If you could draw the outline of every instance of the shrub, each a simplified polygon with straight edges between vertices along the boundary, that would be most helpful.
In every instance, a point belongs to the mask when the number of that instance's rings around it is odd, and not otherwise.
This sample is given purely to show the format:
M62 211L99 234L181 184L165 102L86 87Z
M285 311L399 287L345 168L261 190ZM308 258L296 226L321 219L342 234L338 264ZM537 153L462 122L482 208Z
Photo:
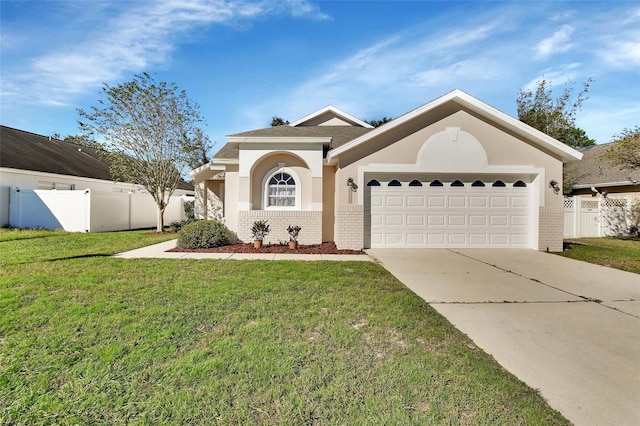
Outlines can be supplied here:
M168 226L169 227L169 231L174 232L178 232L185 226L190 223L196 222L195 221L195 219L186 219L184 220L175 220L170 222Z
M229 244L231 240L231 234L227 227L219 221L213 220L202 220L186 224L180 231L177 246L183 248L207 248L223 246Z

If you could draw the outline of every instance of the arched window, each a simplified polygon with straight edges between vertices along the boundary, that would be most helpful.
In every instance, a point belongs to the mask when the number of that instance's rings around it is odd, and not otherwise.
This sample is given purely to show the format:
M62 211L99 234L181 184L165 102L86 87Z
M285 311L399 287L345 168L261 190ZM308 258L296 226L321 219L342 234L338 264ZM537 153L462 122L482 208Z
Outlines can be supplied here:
M497 180L491 185L494 187L506 187L506 185L503 181L499 180Z
M409 187L419 187L423 186L421 182L419 180L415 179L409 183Z
M434 187L442 187L443 185L443 183L442 182L438 180L435 180L431 182L429 186Z
M296 203L296 183L292 176L284 172L275 172L268 181L266 190L267 192L267 198L266 207L295 207Z
M396 179L392 179L388 184L388 186L402 186L401 182Z
M485 184L480 180L475 180L472 184L471 186L474 187L485 187Z
M519 180L513 184L513 187L525 187L527 186L526 183L521 180Z
M459 180L456 180L451 183L451 187L464 187L464 183Z
M380 186L380 182L374 179L372 180L370 180L367 184L367 186Z

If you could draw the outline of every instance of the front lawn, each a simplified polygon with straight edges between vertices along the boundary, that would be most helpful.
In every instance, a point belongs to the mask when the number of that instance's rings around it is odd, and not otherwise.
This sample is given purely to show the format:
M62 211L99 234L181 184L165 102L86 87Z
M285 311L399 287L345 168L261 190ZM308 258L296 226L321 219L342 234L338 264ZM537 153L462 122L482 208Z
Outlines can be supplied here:
M640 274L640 239L600 238L583 238L567 240L565 245L568 245L568 249L563 251L560 255L571 258L635 273Z
M0 371L0 424L465 424L567 424L566 420L547 405L540 395L513 377L432 309L378 265L366 262L222 261L218 260L116 259L106 255L168 238L139 232L99 234L72 234L44 231L9 236L11 231L0 230Z

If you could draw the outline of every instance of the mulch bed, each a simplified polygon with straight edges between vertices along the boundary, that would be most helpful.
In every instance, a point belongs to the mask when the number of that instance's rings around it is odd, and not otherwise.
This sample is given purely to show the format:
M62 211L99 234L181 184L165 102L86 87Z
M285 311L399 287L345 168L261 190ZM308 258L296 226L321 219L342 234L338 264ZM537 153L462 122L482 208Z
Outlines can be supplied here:
M272 244L274 245L264 245L260 248L255 248L253 243L234 244L220 247L204 249L195 249L175 248L167 251L172 252L189 252L212 253L280 253L303 254L354 254L361 255L366 254L362 251L352 250L341 250L337 249L334 242L325 242L325 243L313 245L299 245L297 249L290 249L288 245Z

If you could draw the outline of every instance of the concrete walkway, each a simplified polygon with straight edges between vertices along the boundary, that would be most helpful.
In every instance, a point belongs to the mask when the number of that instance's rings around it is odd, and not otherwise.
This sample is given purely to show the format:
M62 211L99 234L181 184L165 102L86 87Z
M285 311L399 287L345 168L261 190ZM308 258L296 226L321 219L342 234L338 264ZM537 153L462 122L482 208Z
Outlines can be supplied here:
M244 260L294 260L317 261L325 260L336 261L373 261L372 258L366 255L343 255L321 254L310 254L282 253L272 254L220 253L168 252L166 251L175 248L177 240L173 240L161 243L114 255L114 257L127 259L140 258L188 259L221 259Z
M551 405L576 425L640 425L640 275L629 273L531 250L410 250L372 249L367 252L413 291L425 300L508 370L533 388L538 389Z

